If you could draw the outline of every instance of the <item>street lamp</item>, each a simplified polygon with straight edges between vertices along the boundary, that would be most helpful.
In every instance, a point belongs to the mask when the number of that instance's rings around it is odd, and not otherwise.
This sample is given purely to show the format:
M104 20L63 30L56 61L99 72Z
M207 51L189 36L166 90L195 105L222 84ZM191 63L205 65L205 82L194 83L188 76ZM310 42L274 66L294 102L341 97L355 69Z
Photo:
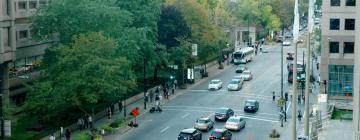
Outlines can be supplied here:
M146 94L147 90L146 85L146 58L144 53L143 56L143 94L144 98L143 96L144 100L144 109L146 110L147 99ZM138 47L136 48L140 51L141 49Z
M283 89L283 43L281 43L281 100L284 100ZM286 116L286 111L284 111L284 107L286 110L286 100L284 106L285 107L281 106L281 113L285 112L284 115L284 120L286 123L287 114ZM283 126L283 120L281 120L281 126ZM284 41L284 36L282 40Z

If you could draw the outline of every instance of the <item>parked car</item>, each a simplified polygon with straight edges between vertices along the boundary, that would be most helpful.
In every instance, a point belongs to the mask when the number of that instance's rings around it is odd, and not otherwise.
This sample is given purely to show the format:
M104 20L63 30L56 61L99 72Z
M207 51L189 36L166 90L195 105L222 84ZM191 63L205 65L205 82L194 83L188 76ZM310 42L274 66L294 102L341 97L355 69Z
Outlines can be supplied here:
M242 117L238 116L233 116L229 118L226 123L225 126L226 129L231 130L239 131L244 128L245 128L246 122Z
M178 140L201 140L202 138L202 134L199 130L192 128L186 128L188 129L183 129L178 136Z
M204 130L208 132L209 131L213 128L214 124L214 120L213 122L209 117L205 117L197 119L197 120L195 124L194 128L198 130Z
M287 40L288 41L283 41L282 44L284 46L290 46L291 44L291 42Z
M215 119L216 121L221 120L225 121L230 117L234 115L234 111L232 109L228 108L227 108L223 107L225 108L220 108L216 110L215 115Z
M234 91L235 90L236 91L241 89L243 84L243 79L232 79L229 83L227 87L229 91Z
M257 112L259 108L259 102L256 100L246 100L245 103L244 111L247 112Z
M250 72L252 71L247 70L243 72L240 76L243 80L244 78L244 81L250 81L253 77L252 73Z
M246 70L246 66L244 65L238 65L235 71L237 73L241 73Z
M222 81L219 79L215 79L210 81L208 86L208 90L218 90L222 88Z
M225 129L214 129L211 133L210 137L209 135L209 140L231 140L232 136L231 132L229 130Z

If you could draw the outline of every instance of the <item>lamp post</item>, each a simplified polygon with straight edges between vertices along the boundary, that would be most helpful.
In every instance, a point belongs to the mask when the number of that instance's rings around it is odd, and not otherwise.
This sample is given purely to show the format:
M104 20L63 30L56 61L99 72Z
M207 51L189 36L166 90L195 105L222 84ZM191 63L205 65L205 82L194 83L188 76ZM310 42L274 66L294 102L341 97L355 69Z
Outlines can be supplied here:
M283 43L281 43L281 100L284 100L283 85ZM281 106L281 113L284 113L284 120L286 123L287 114L286 116L286 111L284 111L284 109L286 110L286 100L284 106L285 107ZM284 36L283 39L281 40L284 40ZM283 122L280 123L283 124ZM282 119L281 121L283 121ZM283 126L282 124L281 126Z

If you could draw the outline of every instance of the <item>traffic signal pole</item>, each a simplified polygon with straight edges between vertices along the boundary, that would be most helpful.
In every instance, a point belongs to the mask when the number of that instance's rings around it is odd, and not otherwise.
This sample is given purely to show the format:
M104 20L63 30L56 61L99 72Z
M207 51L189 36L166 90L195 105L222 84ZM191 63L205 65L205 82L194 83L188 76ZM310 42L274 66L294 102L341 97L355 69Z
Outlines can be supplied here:
M294 58L293 63L294 61L293 70L293 88L292 105L292 139L290 140L296 140L296 120L297 104L296 98L297 96L297 53L298 55L297 48L297 41L295 41Z

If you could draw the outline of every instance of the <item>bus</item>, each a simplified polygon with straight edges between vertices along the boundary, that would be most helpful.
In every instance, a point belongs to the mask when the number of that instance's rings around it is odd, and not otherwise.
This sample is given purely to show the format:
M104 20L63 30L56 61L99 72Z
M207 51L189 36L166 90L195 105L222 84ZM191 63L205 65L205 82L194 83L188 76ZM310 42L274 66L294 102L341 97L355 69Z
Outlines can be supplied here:
M255 53L254 48L250 47L246 47L239 50L236 50L233 54L233 60L234 64L246 64L248 62L253 61L251 60L255 57L254 51Z

